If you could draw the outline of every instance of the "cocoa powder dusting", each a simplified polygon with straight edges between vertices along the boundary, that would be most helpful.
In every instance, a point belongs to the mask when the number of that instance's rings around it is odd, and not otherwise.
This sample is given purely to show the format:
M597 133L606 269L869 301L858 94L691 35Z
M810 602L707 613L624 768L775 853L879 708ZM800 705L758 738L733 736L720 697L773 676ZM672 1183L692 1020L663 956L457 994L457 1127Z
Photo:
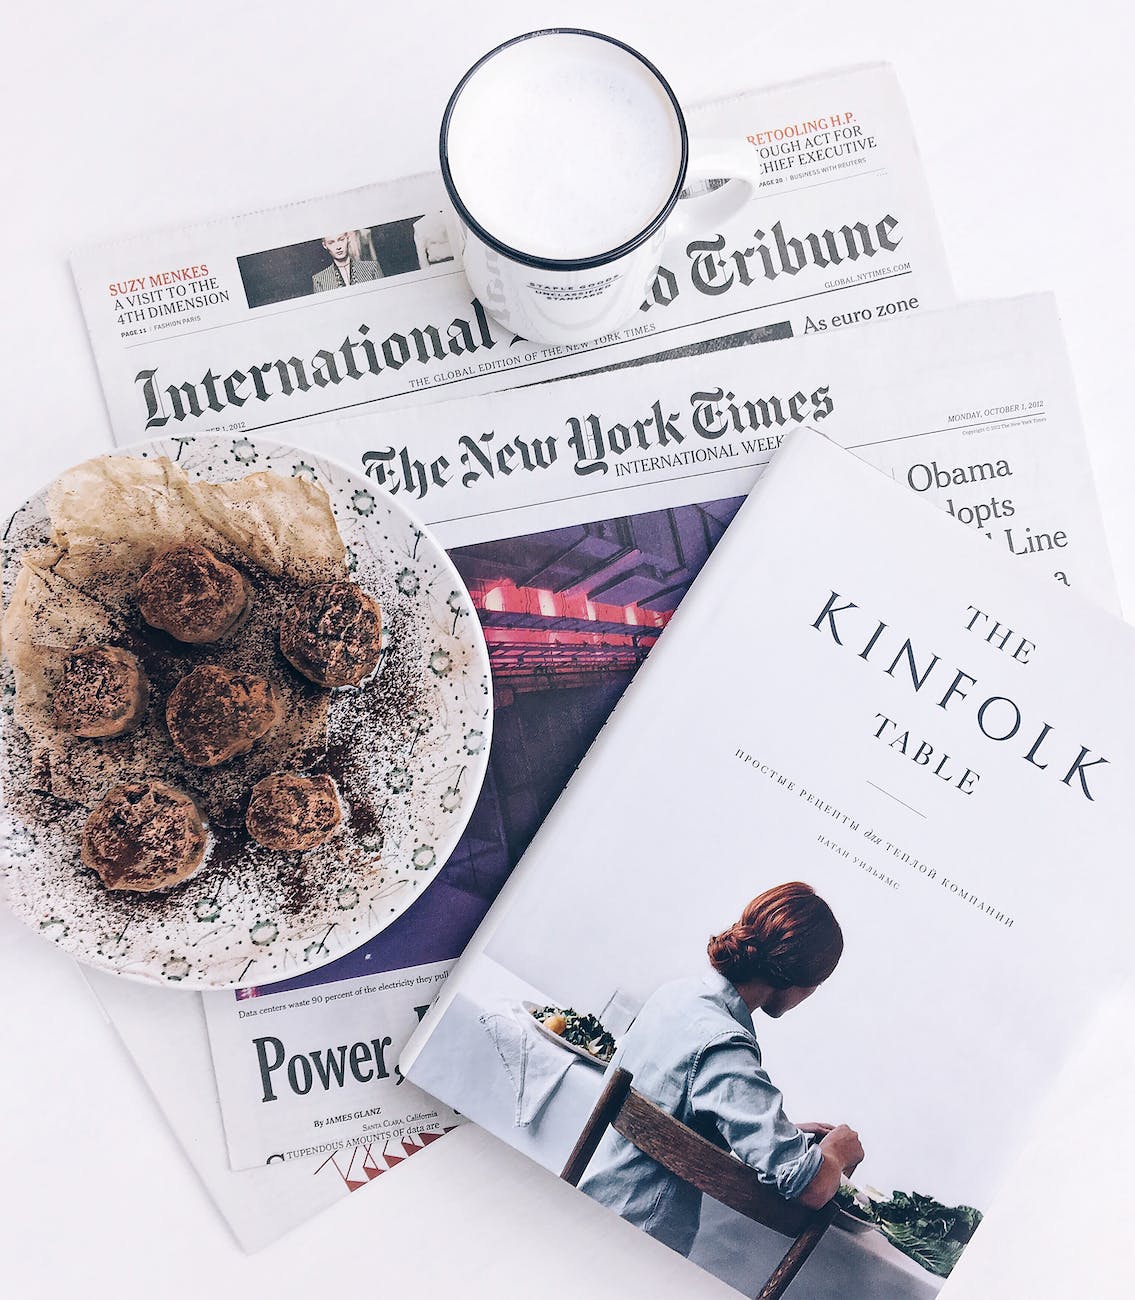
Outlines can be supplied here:
M251 584L251 599L241 622L213 643L191 644L145 622L138 609L138 584L163 540L154 539L155 552L127 561L115 542L86 538L80 553L70 553L29 532L9 538L9 554L25 555L44 545L42 593L27 611L27 624L50 631L60 624L53 607L69 603L74 636L30 638L30 644L62 647L43 654L43 665L18 664L17 680L39 675L48 723L15 737L8 727L0 770L5 805L13 818L29 830L24 870L36 871L44 882L90 878L94 892L91 926L101 954L126 952L132 926L179 963L176 935L187 935L187 922L200 925L214 953L241 954L250 952L259 977L284 975L273 948L277 934L299 942L286 960L319 963L340 924L348 936L399 910L385 896L392 890L411 892L432 877L384 867L384 851L406 864L418 846L420 817L406 791L428 791L447 749L437 744L448 721L438 713L438 690L426 668L435 634L394 579L404 561L383 554L357 556L352 579L378 603L385 626L379 666L362 684L328 690L307 679L280 653L279 634L319 565L318 582L343 582L347 568L340 558L291 566L289 549L270 553L272 571L210 534L210 550ZM163 783L191 797L205 819L208 841L205 863L189 879L149 893L106 890L78 859L83 826L92 810L115 785L146 781ZM166 705L177 684L203 664L266 679L279 706L277 723L247 752L210 768L186 762L171 742L166 723ZM149 684L149 706L136 731L110 739L80 739L50 725L50 700L70 651L96 645L119 647L135 657ZM342 807L342 820L325 842L302 852L267 848L249 835L245 821L253 785L280 771L332 778ZM429 871L432 846L422 844L423 863L416 870ZM14 566L5 567L5 598L10 600ZM81 923L74 912L66 911L71 926Z

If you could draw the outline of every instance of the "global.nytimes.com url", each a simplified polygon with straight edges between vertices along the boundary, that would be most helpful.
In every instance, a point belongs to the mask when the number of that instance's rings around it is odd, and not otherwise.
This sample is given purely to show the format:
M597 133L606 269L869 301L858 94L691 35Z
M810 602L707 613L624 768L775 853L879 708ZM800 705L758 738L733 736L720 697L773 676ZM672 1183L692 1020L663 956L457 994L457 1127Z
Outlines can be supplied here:
M882 278L889 278L893 276L910 272L912 264L908 261L899 264L873 268L861 271L852 275L838 277L824 282L823 289L829 289L838 288Z

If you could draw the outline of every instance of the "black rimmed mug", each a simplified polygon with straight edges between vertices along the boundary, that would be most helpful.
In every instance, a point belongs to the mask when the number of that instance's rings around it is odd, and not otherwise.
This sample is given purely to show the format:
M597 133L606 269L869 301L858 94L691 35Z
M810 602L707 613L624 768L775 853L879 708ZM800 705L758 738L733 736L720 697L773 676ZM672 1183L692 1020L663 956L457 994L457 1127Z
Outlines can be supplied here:
M485 54L461 79L446 105L440 132L440 168L450 202L453 243L460 250L469 283L489 314L512 332L534 342L562 345L588 342L626 326L644 302L659 265L661 251L677 202L689 178L736 178L756 186L760 163L729 141L705 142L692 151L683 112L667 80L643 55L617 39L584 29L552 28L517 36Z

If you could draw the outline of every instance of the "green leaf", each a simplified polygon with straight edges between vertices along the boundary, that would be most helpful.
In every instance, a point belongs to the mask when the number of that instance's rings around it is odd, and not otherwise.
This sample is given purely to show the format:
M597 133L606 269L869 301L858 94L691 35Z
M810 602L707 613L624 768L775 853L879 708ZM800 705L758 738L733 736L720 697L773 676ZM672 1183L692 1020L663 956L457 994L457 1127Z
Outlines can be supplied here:
M896 1224L882 1223L879 1230L900 1250L936 1276L948 1277L964 1248L965 1243L946 1238L923 1235L918 1225L903 1223Z
M982 1213L969 1205L949 1207L922 1193L895 1191L889 1199L870 1200L866 1207L856 1199L855 1188L845 1183L835 1195L841 1208L863 1221L872 1223L900 1250L936 1276L947 1277L981 1221Z

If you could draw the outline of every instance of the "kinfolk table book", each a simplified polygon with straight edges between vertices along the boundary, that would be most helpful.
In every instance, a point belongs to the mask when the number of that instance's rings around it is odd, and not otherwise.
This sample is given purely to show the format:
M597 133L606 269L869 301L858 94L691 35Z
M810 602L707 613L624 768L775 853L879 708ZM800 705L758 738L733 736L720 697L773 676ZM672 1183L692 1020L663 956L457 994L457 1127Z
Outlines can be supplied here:
M1124 972L1132 914L1130 781L1135 765L1135 632L1058 585L1021 572L1014 560L809 428L793 432L735 520L519 866L401 1061L411 1080L747 1294L778 1295L799 1264L804 1295L870 1299L934 1295L976 1229L1040 1099L1097 1000ZM1075 1116L1053 1176L1074 1176Z

